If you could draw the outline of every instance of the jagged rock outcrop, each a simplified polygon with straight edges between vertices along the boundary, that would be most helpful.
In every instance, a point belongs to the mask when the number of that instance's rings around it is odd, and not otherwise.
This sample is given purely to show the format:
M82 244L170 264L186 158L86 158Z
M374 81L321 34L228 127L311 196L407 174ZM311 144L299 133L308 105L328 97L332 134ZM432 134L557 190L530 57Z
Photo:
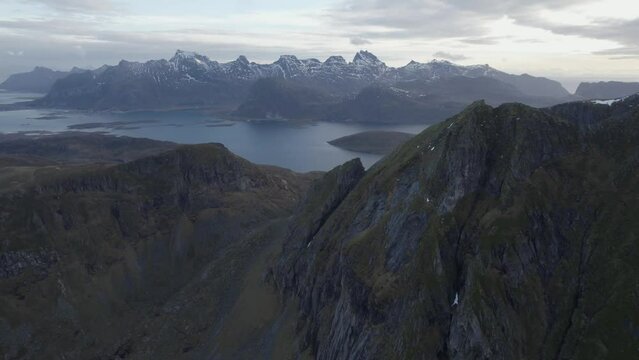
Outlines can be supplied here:
M293 289L301 284L297 283L302 279L294 268L303 269L306 265L296 264L297 261L305 261L304 250L311 247L316 234L349 193L357 184L364 175L364 169L359 159L356 159L337 167L329 172L320 179L315 181L302 202L295 216L290 222L289 232L287 236L291 241L286 242L281 257L278 261L280 265L277 278L281 282L280 287L285 291Z

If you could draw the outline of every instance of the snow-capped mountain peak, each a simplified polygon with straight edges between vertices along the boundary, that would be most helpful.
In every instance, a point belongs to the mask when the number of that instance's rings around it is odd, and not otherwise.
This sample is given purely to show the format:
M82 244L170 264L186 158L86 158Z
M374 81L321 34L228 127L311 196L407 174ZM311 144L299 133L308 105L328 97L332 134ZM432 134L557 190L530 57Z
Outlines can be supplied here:
M246 56L242 55L240 55L235 61L235 62L248 65L249 63L249 61Z
M281 55L278 61L276 62L295 62L299 61L297 57L294 55Z
M198 63L209 63L212 61L208 57L191 51L184 51L178 49L173 57L168 61L176 63L183 61L192 61Z
M363 65L373 65L377 66L380 65L384 65L384 63L379 60L375 55L365 50L360 50L354 57L353 62L354 64Z
M211 60L207 57L191 51L177 50L170 60L152 60L145 63L122 61L116 66L108 66L93 71L83 81L94 83L86 86L102 89L110 82L117 81L140 82L158 87L155 91L179 92L194 86L209 86L215 90L222 84L240 89L253 81L263 78L286 78L326 88L337 93L353 93L368 85L376 83L392 84L396 82L419 81L429 82L440 79L459 76L474 78L479 77L491 77L512 84L525 93L537 96L546 96L548 89L560 95L566 91L559 84L542 78L529 78L504 73L484 65L463 66L444 60L435 60L425 63L413 61L402 67L396 68L387 66L373 54L367 51L359 51L354 57L352 62L347 62L342 56L330 56L323 63L316 59L300 59L293 55L283 55L275 62L268 64L251 63L245 56L239 56L236 60L224 63ZM74 89L72 93L86 91L82 89L75 89L75 83L62 84Z
M324 65L331 66L343 66L347 65L346 60L341 56L331 56L325 60Z
M455 64L447 60L443 59L434 59L429 62L432 64L437 64L444 65L455 66Z

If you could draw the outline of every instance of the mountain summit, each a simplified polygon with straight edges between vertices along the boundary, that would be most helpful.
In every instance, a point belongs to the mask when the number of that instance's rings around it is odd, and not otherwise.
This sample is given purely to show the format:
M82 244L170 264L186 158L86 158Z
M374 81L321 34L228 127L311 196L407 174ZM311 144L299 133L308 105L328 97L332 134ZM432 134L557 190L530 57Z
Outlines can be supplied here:
M353 63L362 65L371 66L375 66L386 65L378 59L375 55L367 51L363 50L361 51L360 51L354 56Z

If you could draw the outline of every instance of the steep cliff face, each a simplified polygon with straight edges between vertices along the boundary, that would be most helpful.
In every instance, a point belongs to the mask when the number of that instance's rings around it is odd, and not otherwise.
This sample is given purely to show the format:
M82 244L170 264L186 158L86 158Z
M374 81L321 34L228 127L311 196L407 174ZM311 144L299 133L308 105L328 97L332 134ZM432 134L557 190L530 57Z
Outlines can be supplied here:
M223 283L245 269L250 252L264 246L259 237L271 223L287 216L303 194L312 176L296 174L282 169L256 166L232 154L220 144L183 147L158 155L115 166L96 165L45 167L35 171L29 186L0 195L0 232L2 236L0 255L0 350L9 358L56 358L131 357L147 348L161 348L160 343L147 340L148 326L154 326L151 333L166 343L166 338L160 337L162 326L180 308L180 304L166 305L167 301L195 279L209 278L208 284L215 284L217 291L204 297L204 303L198 303L192 291L189 300L203 308L221 310L214 306L236 292L233 282ZM175 340L175 334L170 333L172 350L178 353L192 345ZM174 358L175 352L167 352L163 358ZM215 324L207 322L207 330Z
M542 111L514 103L494 108L478 102L449 120L426 130L369 170L349 193L334 192L344 198L331 213L321 212L313 201L300 214L309 214L314 220L296 221L286 239L281 258L274 266L274 283L286 297L300 304L297 322L299 351L320 359L407 358L441 359L608 358L633 358L639 354L639 325L637 279L639 272L637 197L639 146L636 141L639 124L639 96L605 108L577 103ZM570 110L593 115L585 118Z

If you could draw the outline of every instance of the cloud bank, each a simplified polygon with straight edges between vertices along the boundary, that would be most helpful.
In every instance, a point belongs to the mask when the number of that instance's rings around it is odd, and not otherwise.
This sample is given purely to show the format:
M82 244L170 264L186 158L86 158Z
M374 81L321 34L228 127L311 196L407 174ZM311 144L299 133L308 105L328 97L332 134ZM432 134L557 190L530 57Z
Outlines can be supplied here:
M529 72L545 75L561 74L612 77L636 73L639 62L639 7L631 0L586 1L454 0L406 0L399 2L376 0L318 0L312 3L275 0L268 3L242 2L197 1L181 4L151 0L138 0L134 3L121 0L3 0L0 4L0 48L0 77L38 65L67 69L76 66L96 68L105 63L117 63L120 59L139 60L168 57L178 48L194 50L226 62L242 54L256 61L272 61L283 53L319 58L335 55L349 56L364 46L392 65L403 65L411 59L426 61L433 57L466 63L486 63L515 72Z

